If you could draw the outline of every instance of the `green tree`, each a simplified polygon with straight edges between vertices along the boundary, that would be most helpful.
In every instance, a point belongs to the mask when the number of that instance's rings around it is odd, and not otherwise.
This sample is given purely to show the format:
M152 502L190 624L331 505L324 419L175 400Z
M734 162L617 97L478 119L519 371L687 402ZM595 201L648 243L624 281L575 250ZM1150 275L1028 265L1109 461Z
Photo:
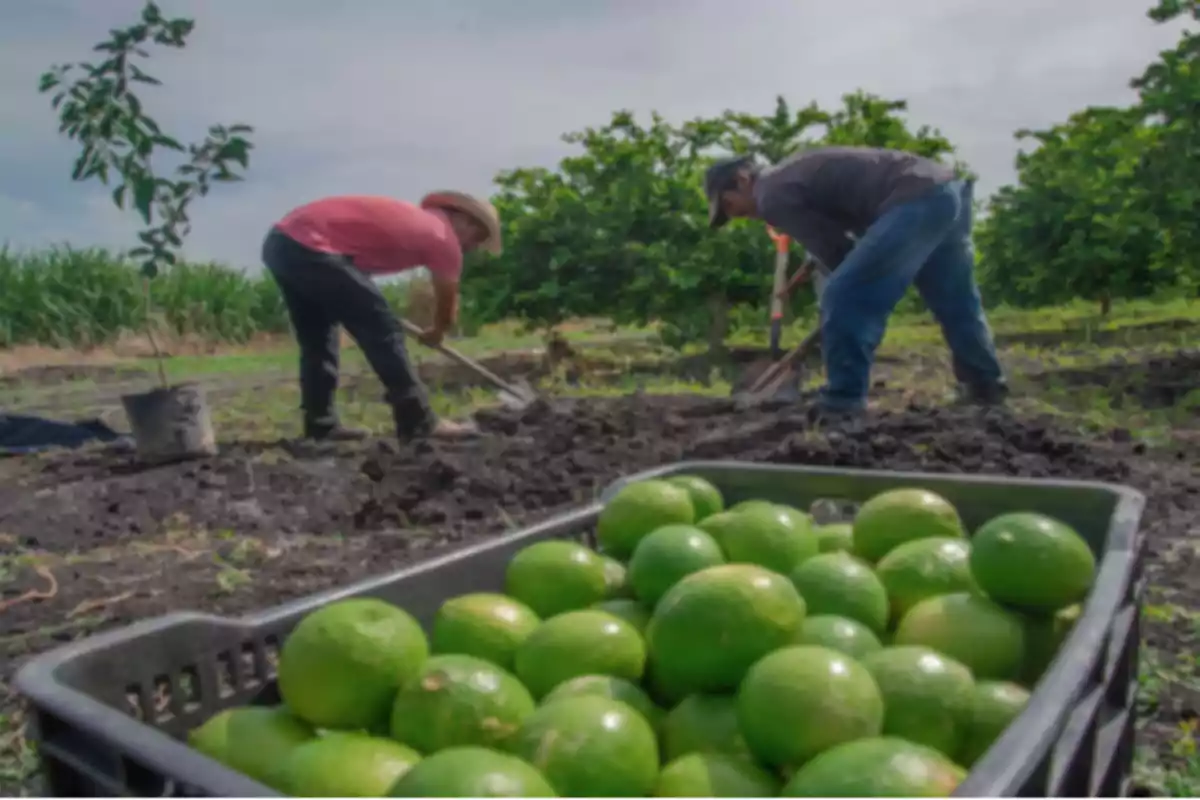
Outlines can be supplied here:
M828 113L811 104L795 111L780 97L772 114L762 117L730 111L715 119L697 119L675 126L655 114L643 125L628 111L615 112L607 124L563 136L583 151L562 160L557 169L517 169L498 175L495 201L505 223L506 253L471 266L464 279L464 314L478 322L516 316L532 327L550 327L573 316L603 316L623 324L658 321L665 340L673 345L706 340L713 351L721 349L731 306L763 307L770 300L772 245L760 224L737 222L717 236L707 230L707 207L701 191L703 171L715 156L730 152L755 154L775 162L798 148L827 142L895 147L937 156L954 153L950 143L930 128L911 131L900 116L906 106L859 92L846 97L840 109Z
M1018 131L1018 139L1036 141L1037 148L1017 156L1018 185L1001 188L991 201L989 218L975 236L982 260L980 279L988 299L1022 305L1053 304L1077 298L1096 300L1106 311L1112 298L1151 295L1164 278L1153 258L1160 224L1150 209L1144 177L1144 152L1153 146L1157 131L1144 125L1135 109L1091 108L1073 115L1067 122L1044 131Z
M167 380L152 325L150 283L163 267L176 263L184 238L190 233L189 208L195 199L207 195L213 183L241 180L236 168L247 169L251 143L243 136L253 130L247 125L212 126L200 142L184 146L145 112L143 103L134 90L137 85L157 86L161 83L137 64L149 57L148 44L182 49L195 24L192 19L164 17L155 2L146 2L139 23L110 31L110 38L92 47L102 60L54 66L40 77L39 92L53 92L52 105L59 115L59 132L82 146L71 175L74 181L98 180L107 186L113 178L120 179L111 196L118 209L131 205L146 226L138 235L139 245L128 254L141 260L147 313L145 329L159 357L159 377L165 386ZM173 172L164 175L161 168L163 152L178 156Z
M1200 283L1200 224L1194 211L1200 199L1200 119L1195 112L1200 98L1200 38L1184 31L1175 47L1164 52L1132 83L1139 93L1139 102L1127 108L1090 108L1045 131L1018 131L1017 138L1036 142L1036 150L1017 155L1018 184L999 190L978 233L981 280L987 299L1029 306L1082 298L1099 301L1101 313L1107 313L1112 299L1150 296L1172 291L1194 296ZM1200 19L1200 8L1195 0L1161 0L1147 15L1159 23L1187 15Z
M1154 257L1156 269L1161 272L1171 272L1181 291L1193 296L1200 287L1200 222L1195 211L1200 202L1200 38L1185 29L1174 47L1161 53L1132 84L1139 93L1138 109L1155 134L1153 147L1147 150L1142 167L1142 179L1147 187L1151 211L1159 219L1160 248ZM1162 0L1147 13L1155 22L1164 23L1185 16L1200 21L1200 4L1195 0Z

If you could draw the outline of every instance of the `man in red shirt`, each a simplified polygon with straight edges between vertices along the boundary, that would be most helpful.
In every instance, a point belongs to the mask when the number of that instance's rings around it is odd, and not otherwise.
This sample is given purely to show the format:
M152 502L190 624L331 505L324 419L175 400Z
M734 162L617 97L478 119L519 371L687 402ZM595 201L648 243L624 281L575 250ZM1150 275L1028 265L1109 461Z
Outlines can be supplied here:
M339 325L353 337L385 387L387 400L392 407L398 436L403 440L424 437L455 437L471 434L471 427L437 418L407 356L403 328L371 278L423 266L429 270L436 299L435 323L420 336L430 346L440 343L457 318L463 253L479 248L497 255L501 249L501 230L497 212L490 203L461 193L445 191L427 195L418 205L380 196L337 196L315 201L291 211L271 229L263 245L262 259L282 291L300 349L300 376L305 437L321 440L363 438L367 433L341 427L334 410L339 358Z

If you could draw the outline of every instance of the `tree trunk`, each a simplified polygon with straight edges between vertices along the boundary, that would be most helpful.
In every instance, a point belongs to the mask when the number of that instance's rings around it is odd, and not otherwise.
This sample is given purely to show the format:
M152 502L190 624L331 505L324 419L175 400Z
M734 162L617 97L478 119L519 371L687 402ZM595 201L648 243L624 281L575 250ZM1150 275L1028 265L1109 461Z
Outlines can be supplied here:
M573 358L576 353L566 338L556 328L549 328L544 336L545 358L548 369L552 371L562 363Z
M729 321L729 306L727 298L724 294L715 294L710 296L708 301L709 317L709 322L707 342L709 359L714 363L726 355L725 339L728 333Z

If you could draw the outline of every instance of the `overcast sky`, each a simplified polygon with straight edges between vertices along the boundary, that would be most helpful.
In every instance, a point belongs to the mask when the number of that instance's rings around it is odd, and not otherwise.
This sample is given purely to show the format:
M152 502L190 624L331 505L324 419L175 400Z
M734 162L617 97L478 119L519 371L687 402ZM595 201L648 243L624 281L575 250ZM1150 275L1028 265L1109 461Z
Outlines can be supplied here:
M1013 179L1014 129L1048 125L1089 104L1128 103L1128 79L1175 39L1178 29L1152 24L1140 0L532 0L208 0L164 0L163 10L196 18L197 26L186 50L156 55L147 65L166 85L143 96L152 115L180 137L198 138L210 122L246 122L257 127L251 173L244 185L222 186L197 204L187 254L256 269L260 241L272 221L299 203L332 193L377 193L412 199L436 187L488 192L495 172L518 165L552 165L569 150L557 139L562 132L604 122L612 109L657 110L676 121L729 109L766 113L779 93L796 104L831 104L855 88L909 101L912 121L939 126L981 176L983 193ZM141 0L9 0L0 4L0 241L22 249L60 242L129 247L135 223L112 208L105 190L72 185L68 178L75 146L59 137L47 97L36 94L37 76L50 63L79 60L110 28L135 21Z

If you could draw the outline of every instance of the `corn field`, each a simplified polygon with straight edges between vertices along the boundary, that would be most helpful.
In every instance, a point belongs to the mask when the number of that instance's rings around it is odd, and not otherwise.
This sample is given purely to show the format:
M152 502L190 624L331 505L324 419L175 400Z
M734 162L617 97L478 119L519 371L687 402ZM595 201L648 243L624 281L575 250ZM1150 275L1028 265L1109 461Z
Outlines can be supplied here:
M146 309L143 281L135 264L112 252L101 249L80 249L64 246L46 250L22 252L0 247L0 348L23 344L80 348L100 346L117 340L123 333L137 333L145 329ZM261 333L286 333L289 329L286 311L278 289L268 274L250 274L216 263L183 263L168 269L149 283L156 328L213 342L242 343ZM380 286L395 309L405 309L408 291L405 285L387 284Z

